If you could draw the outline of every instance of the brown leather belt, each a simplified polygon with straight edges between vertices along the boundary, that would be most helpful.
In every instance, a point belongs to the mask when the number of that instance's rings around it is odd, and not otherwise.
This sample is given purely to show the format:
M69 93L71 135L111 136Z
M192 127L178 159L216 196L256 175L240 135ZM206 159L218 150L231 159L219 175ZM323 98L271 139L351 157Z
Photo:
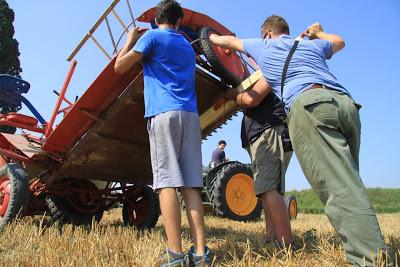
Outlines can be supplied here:
M322 84L316 84L312 85L309 89L319 89L317 88L322 89L320 88L326 89L330 89L330 88Z

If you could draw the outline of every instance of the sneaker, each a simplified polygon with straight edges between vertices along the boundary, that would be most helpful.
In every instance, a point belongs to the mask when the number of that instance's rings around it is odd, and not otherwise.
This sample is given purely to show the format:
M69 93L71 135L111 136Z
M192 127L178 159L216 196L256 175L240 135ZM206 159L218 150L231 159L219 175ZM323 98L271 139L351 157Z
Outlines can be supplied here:
M188 252L189 260L189 267L211 267L211 253L207 246L205 248L205 254L200 256L196 255L194 252L194 246L192 246Z
M186 267L187 265L187 257L185 254L181 253L177 253L170 251L172 250L167 249L164 254L159 261L160 265L160 267Z

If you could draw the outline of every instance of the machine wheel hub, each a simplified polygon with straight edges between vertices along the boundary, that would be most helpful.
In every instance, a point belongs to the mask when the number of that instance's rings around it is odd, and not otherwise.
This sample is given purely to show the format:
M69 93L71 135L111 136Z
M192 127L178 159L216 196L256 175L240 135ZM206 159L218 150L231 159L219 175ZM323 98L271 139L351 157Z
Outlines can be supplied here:
M10 182L7 176L0 181L0 215L1 217L4 216L7 210L9 204L10 194Z

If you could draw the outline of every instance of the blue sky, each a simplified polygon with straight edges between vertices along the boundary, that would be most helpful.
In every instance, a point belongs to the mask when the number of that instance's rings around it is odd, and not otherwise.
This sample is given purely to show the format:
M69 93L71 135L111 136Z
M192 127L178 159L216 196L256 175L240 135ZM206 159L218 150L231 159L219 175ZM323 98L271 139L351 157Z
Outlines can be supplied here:
M398 136L400 130L399 117L400 113L399 108L400 93L398 84L400 55L398 47L400 43L400 0L374 1L370 0L334 1L327 2L314 0L292 1L288 0L274 1L224 1L220 0L206 1L182 0L182 6L208 15L225 25L239 37L246 38L258 37L260 26L267 15L276 14L284 16L290 25L292 35L298 35L309 25L317 21L321 23L326 31L342 35L346 42L346 48L334 56L328 64L331 70L357 101L364 106L361 110L362 130L360 161L361 176L367 187L400 187L400 160L398 154L400 143ZM15 14L15 38L20 42L22 77L31 83L31 89L27 96L48 121L56 100L52 90L61 88L69 66L66 59L81 39L112 1L83 0L57 1L44 0L36 1L7 0ZM81 94L96 77L106 62L104 57L90 41L77 57L78 65L67 95L71 99ZM229 159L249 162L248 153L241 149L239 136L241 114L203 143L203 164L210 162L210 155L219 139L225 139L228 144L226 152ZM303 174L297 160L293 157L287 175L287 190L309 188L309 184ZM147 9L157 4L158 1L130 1L135 17ZM123 18L129 18L125 0L122 0L117 9ZM95 36L100 41L109 40L104 26ZM119 36L123 29L111 18L115 34ZM111 49L109 41L105 48Z

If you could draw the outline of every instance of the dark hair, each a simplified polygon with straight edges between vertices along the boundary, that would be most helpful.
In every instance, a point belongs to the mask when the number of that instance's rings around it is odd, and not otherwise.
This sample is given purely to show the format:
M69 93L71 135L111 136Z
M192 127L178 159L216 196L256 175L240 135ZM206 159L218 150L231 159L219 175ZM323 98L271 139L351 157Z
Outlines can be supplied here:
M156 7L156 15L158 23L162 24L166 23L171 24L175 26L178 20L178 19L183 18L184 14L182 9L179 3L174 0L162 0Z
M226 142L224 140L220 140L218 143L218 145L224 144L226 147Z
M267 17L261 27L261 34L264 38L266 34L269 31L275 32L273 33L277 34L289 34L289 26L285 19L283 17L276 15L272 15L268 17Z

